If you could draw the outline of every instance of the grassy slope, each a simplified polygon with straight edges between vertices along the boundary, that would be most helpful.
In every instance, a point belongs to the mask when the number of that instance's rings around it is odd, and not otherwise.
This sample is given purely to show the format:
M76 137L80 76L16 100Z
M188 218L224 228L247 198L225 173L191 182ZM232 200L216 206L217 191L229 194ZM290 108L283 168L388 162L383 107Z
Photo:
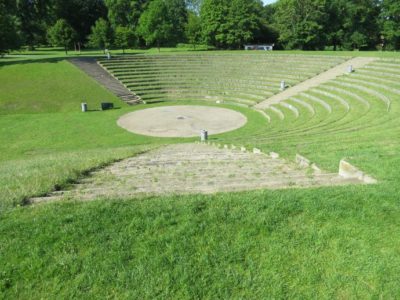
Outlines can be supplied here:
M9 210L1 215L0 232L0 293L4 298L50 298L54 296L88 298L109 296L118 298L191 297L214 297L339 298L394 298L400 294L398 286L400 270L400 239L397 233L400 229L399 178L397 171L400 165L397 155L400 145L389 132L377 143L354 142L351 147L329 144L330 149L339 149L351 155L370 171L376 171L381 183L377 186L329 188L307 190L254 192L208 196L163 197L131 201L99 201L88 203L59 203ZM114 125L115 118L127 109L104 113L96 112L84 115L73 112L64 114L10 115L1 117L0 145L11 136L15 136L2 149L1 175L8 178L0 181L12 201L5 204L6 208L32 192L41 193L50 187L78 177L81 171L113 159L130 155L137 151L143 151L143 147L127 147L141 144L156 145L164 141L129 135ZM243 137L259 134L258 124L262 121L260 116L243 110L252 121L248 126L238 131L214 138L223 141L243 141ZM326 167L333 168L338 154L326 148L315 146L317 139L310 144L302 146L306 153L321 158ZM282 143L274 140L260 145L266 149L275 148L290 156L296 147L296 138L291 138L286 153ZM65 119L70 121L70 126L64 127ZM82 77L76 77L78 86ZM36 182L32 178L40 174Z
M54 112L65 112L78 110L81 102L87 102L90 109L99 109L100 102L112 102L121 106L121 102L113 95L106 90L99 86L92 80L65 60L52 59L36 60L27 60L1 63L0 81L2 86L0 90L0 114L10 113L31 113Z

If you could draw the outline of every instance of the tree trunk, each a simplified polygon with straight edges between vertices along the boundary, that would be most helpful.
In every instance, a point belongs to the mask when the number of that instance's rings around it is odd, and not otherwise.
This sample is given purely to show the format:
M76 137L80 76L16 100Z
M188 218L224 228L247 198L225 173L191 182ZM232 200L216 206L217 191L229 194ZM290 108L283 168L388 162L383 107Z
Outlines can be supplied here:
M81 52L81 44L82 43L78 42L78 50L80 54Z
M158 40L157 43L158 52L160 52L160 42Z
M67 46L67 45L64 46L65 52L65 54L68 55L68 51Z

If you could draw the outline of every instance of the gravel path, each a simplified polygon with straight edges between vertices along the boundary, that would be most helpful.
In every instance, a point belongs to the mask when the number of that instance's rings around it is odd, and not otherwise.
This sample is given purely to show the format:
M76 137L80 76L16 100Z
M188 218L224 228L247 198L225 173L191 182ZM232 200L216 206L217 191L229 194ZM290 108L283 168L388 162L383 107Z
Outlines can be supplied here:
M346 74L348 71L348 66L352 65L355 70L364 66L378 59L379 58L367 57L358 57L349 60L314 77L287 89L286 90L267 99L254 106L254 108L259 109L264 109L268 108L271 104L276 104L291 97L327 82L334 79L339 76Z

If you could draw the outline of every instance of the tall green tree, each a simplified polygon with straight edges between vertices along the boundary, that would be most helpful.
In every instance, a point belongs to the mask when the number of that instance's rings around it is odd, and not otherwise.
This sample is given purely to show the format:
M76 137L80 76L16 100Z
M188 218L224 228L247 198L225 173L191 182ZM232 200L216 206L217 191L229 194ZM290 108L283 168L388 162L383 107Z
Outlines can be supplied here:
M261 2L256 0L204 0L201 10L202 32L206 42L219 48L239 48L246 42L252 41L256 32L260 27L261 8L262 8Z
M381 5L380 20L381 30L382 36L383 48L389 50L400 50L400 1L396 0L383 0Z
M113 40L113 32L111 27L109 23L104 19L100 18L100 19L96 21L95 25L93 26L92 27L91 33L89 37L89 42L91 46L96 47L103 49L103 50L105 54L105 49L109 48L112 44Z
M56 22L54 26L50 27L48 31L48 38L50 42L53 46L60 46L64 47L65 52L66 56L68 53L68 49L71 45L73 43L73 39L77 36L73 29L66 21L66 20L61 19Z
M2 56L10 50L18 48L20 44L20 40L17 28L16 7L15 1L11 0L0 0L0 55Z
M87 38L91 32L92 27L99 18L107 19L107 9L105 5L103 0L50 0L53 2L53 6L52 6L54 22L59 19L63 19L67 21L77 33L78 37L78 41L82 44L86 42Z
M148 7L141 16L139 21L139 25L137 31L140 36L145 40L147 46L156 45L159 51L161 46L165 43L172 37L172 24L168 17L168 10L166 4L164 0L153 0Z
M112 26L116 28L117 26L128 27L132 29L136 28L139 21L140 16L146 7L150 0L105 0L105 4L108 10L108 18Z
M274 23L279 32L279 41L283 44L286 49L302 49L306 50L313 49L324 49L326 36L324 25L326 17L325 0L281 0L277 3L274 18Z
M186 37L188 42L193 45L193 46L195 50L196 44L200 44L201 40L201 21L199 16L192 12L190 12L188 18L188 22L187 22L185 31Z
M185 38L185 26L188 20L188 13L186 5L185 0L164 0L166 5L167 11L167 18L172 26L172 36L169 37L169 45L175 45L180 42L183 42Z
M344 34L343 37L343 47L346 49L375 49L375 48L379 41L379 27L378 20L380 9L380 0L359 0L355 1L346 1L345 7L345 16L342 21Z
M118 26L115 30L114 45L119 48L123 49L123 53L125 53L125 49L135 46L135 41L136 39L134 31L131 28L127 27Z
M179 42L184 40L185 28L185 24L187 19L185 2L181 0L153 0L140 17L137 33L146 41L146 46L156 45L159 50L161 46L168 45L174 45Z
M24 43L32 50L38 44L46 42L46 38L47 26L49 25L51 16L51 1L47 0L17 0L17 10L19 29L21 33Z

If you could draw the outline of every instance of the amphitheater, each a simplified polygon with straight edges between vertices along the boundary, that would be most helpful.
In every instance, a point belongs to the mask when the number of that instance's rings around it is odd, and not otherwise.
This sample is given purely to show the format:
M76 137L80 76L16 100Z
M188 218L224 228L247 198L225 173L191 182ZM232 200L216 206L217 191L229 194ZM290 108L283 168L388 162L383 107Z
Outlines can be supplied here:
M360 155L352 157L361 150L369 152L372 145L379 145L381 153L374 153L377 161L380 155L395 155L391 146L399 134L395 122L399 108L397 99L400 95L400 61L393 59L374 59L321 55L217 53L138 55L117 57L110 60L100 60L96 62L130 92L132 96L147 105L162 103L206 105L231 109L240 112L249 112L254 119L242 128L225 135L211 135L209 143L199 144L188 138L188 143L169 145L123 161L94 172L68 191L55 192L49 199L67 196L84 195L86 199L110 196L130 196L138 194L191 193L208 193L257 189L304 188L331 185L364 184L376 182L376 162L368 162ZM282 79L286 85L286 91L279 90ZM349 64L354 66L354 72L347 72ZM337 171L341 161L341 171Z

